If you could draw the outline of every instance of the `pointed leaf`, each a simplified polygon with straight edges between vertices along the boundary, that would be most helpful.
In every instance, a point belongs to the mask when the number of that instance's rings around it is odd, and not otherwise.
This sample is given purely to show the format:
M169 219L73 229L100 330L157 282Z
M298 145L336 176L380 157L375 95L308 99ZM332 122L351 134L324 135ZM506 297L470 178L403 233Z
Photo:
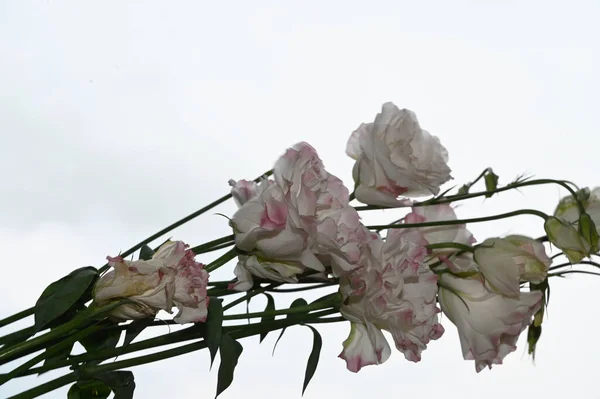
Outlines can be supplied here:
M215 398L219 396L223 392L231 385L234 377L234 372L240 356L243 351L243 348L241 344L227 334L223 334L221 338L221 344L219 348L220 357L221 361L218 372L217 392Z
M135 388L135 383L133 373L129 371L116 371L94 376L93 379L102 381L113 391L115 395L113 399L132 399Z
M222 303L222 299L211 297L209 302L207 319L203 326L205 326L204 333L204 338L210 353L211 359L210 367L212 367L215 357L221 343L222 337L223 312Z
M128 325L125 331L125 336L124 341L122 347L124 348L132 342L143 330L154 322L154 318L147 318L145 319L135 320Z
M67 399L105 399L109 397L112 391L104 382L97 380L83 380L77 382L71 386L67 394Z
M151 249L148 245L144 245L140 250L139 257L140 260L144 260L146 261L151 259L154 254L154 250Z
M275 304L273 296L267 293L263 293L267 298L267 304L264 310L264 312L273 312L275 309ZM275 320L275 316L271 316L263 316L261 319L261 323L267 323L267 322ZM266 336L267 336L268 332L262 332L264 333L260 333L260 341L258 342L262 343L262 342Z
M297 298L299 299L294 300L290 306L290 309L296 307L302 306L306 306L307 304L306 300L302 298ZM282 337L287 328L288 327L284 327L281 332L275 343L273 349L272 354L273 356L278 343ZM290 314L286 316L286 319L290 319L291 320L295 317L297 317L297 315Z
M83 267L72 272L68 275L50 284L44 291L38 300L35 306L35 325L36 331L40 331L47 326L51 322L64 314L78 304L88 289L98 276L97 270L93 267Z
M322 339L319 333L313 326L307 325L312 331L314 335L313 342L313 347L309 356L306 369L302 392L302 396L306 389L316 370L319 360L321 350L322 346Z

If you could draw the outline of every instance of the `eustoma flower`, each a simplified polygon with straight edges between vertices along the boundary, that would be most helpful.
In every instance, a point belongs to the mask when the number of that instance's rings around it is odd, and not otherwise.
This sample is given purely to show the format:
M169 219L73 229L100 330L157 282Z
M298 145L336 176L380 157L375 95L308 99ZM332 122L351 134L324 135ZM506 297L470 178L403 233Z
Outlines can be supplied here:
M363 124L352 134L347 144L346 153L356 161L353 170L353 177L358 186L355 191L356 199L367 204L393 207L406 205L407 201L397 199L401 195L408 197L424 196L438 193L441 185L451 179L450 170L447 164L449 154L437 138L421 128L414 113L405 109L400 109L390 102L383 104L382 112L377 115L373 123Z
M325 272L325 266L333 266L333 272L338 275L358 267L361 243L368 239L369 233L360 222L358 212L348 204L348 191L339 179L326 171L314 148L302 142L289 149L276 163L274 169L274 181L265 181L256 187L252 186L245 189L239 183L233 183L232 193L241 198L249 197L251 192L257 193L243 202L240 208L232 217L236 246L246 253L240 255L235 272L238 281L231 286L237 290L248 290L252 285L254 276L278 282L297 282L297 275L305 273L315 275Z
M101 278L97 283L94 289L93 295L95 303L100 306L119 300L128 300L128 303L121 305L112 312L111 316L118 320L140 319L155 316L160 309L171 313L173 305L180 309L174 319L177 323L202 322L206 320L208 300L206 291L209 277L202 264L195 262L193 252L187 249L187 245L180 241L174 242L169 241L161 246L150 260L127 261L120 257L108 257L109 264L113 269Z
M384 243L381 239L371 240L363 254L364 266L340 281L340 289L346 300L340 310L343 316L351 322L351 332L349 337L344 343L344 348L340 356L345 359L349 370L355 372L359 371L363 366L382 363L387 360L391 352L387 342L381 331L386 330L391 333L397 349L404 353L406 359L415 362L420 361L422 352L430 341L437 339L443 334L444 328L438 322L439 310L436 305L437 277L424 262L427 251L423 244L423 237L415 230L405 232L391 231Z
M487 239L474 250L474 258L478 265L480 270L488 285L492 290L507 296L520 296L520 281L527 281L538 284L546 278L548 269L552 262L547 255L543 244L535 239L518 235L513 235L503 238L495 238Z
M502 364L504 357L515 350L518 338L531 322L532 317L542 306L543 293L539 291L529 292L521 292L518 297L507 297L497 293L489 291L485 286L483 278L479 275L466 278L459 278L448 273L443 273L440 281L439 300L442 311L457 327L459 334L464 360L474 360L477 372L496 364Z

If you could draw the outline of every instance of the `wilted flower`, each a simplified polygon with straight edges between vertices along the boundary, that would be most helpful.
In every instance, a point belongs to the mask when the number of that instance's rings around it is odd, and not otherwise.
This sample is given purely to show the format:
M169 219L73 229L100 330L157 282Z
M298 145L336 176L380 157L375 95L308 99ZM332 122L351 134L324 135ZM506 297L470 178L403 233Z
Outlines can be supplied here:
M203 269L203 265L194 261L194 255L182 241L173 242L169 241L161 246L150 260L127 261L120 257L107 257L113 270L107 273L96 283L93 294L95 303L100 306L119 300L128 300L128 303L121 305L109 314L114 318L120 320L138 319L150 317L154 317L158 311L163 310L171 313L173 305L178 307L179 311L174 320L179 323L206 321L208 300L206 293L208 281L208 273Z
M353 177L358 186L355 191L356 199L367 204L393 207L406 205L407 201L397 200L398 196L402 195L407 197L424 196L438 193L441 185L451 179L447 151L436 137L421 128L414 113L405 109L401 109L389 102L383 105L381 113L377 115L373 123L363 124L351 135L347 145L346 153L356 161L353 170Z

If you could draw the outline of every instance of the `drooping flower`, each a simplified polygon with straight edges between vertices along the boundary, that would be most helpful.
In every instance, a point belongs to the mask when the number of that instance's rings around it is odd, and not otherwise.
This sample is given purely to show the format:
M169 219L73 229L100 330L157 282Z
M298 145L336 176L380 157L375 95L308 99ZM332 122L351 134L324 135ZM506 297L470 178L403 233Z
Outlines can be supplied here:
M485 286L483 278L479 275L465 278L460 278L444 272L441 276L438 297L442 311L457 327L461 344L464 360L475 360L476 371L479 372L486 367L502 364L504 357L515 350L518 337L530 325L533 315L541 308L543 295L541 291L521 292L519 297L508 297L489 291Z
M422 245L424 238L415 230L406 230L402 233L394 231L389 232L385 243L381 240L373 240L368 245L368 250L362 254L368 254L363 267L355 270L353 274L340 280L340 290L346 301L340 310L343 316L353 323L351 334L344 344L344 350L340 356L346 360L348 369L354 372L359 371L361 367L372 364L379 364L385 361L389 355L389 349L380 330L386 330L391 333L397 349L403 353L406 359L415 362L420 361L422 352L430 341L437 339L445 332L438 320L439 310L436 305L437 277L423 261L427 251Z
M543 244L535 239L518 235L511 235L504 238L491 238L486 240L475 249L474 258L489 288L498 293L508 296L518 297L520 293L520 281L527 281L537 284L541 283L547 276L548 269L552 262L547 255Z
M398 196L417 197L439 193L440 186L451 179L451 171L447 164L449 154L437 138L421 128L414 113L405 109L401 109L389 102L383 105L382 112L377 115L373 123L361 124L357 130L352 133L347 145L346 153L356 161L353 170L353 177L358 186L355 191L356 199L367 204L394 207L407 205L407 200L398 200Z
M577 192L578 197L582 204L585 210L591 217L598 230L600 231L600 187L597 187L592 190L588 188L583 188ZM562 198L556 208L554 214L554 216L564 220L572 224L578 223L580 214L576 199L571 195Z
M549 241L563 252L570 262L574 264L579 262L590 254L590 245L577 230L575 227L565 220L555 217L550 216L545 220L544 228L548 236Z
M109 314L117 320L141 319L155 316L160 309L171 313L173 306L177 306L179 312L175 318L176 323L199 322L205 321L207 314L208 298L206 294L208 275L203 265L194 261L194 255L182 241L173 242L169 241L160 247L150 260L127 261L120 257L107 257L113 270L104 275L95 285L93 295L95 303L100 306L116 301L127 299L128 303L121 305Z

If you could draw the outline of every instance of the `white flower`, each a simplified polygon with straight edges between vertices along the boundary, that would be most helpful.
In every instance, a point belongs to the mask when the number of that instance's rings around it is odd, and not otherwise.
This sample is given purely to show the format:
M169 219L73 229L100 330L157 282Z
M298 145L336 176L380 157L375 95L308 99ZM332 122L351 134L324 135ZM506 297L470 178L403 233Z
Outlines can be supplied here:
M356 161L353 170L353 177L358 186L355 191L356 198L366 204L395 207L406 206L407 202L398 200L398 196L417 197L439 193L440 186L451 179L447 151L441 144L438 138L421 129L414 113L405 109L401 110L393 104L388 102L383 105L381 113L377 115L373 123L363 124L351 135L347 145L346 153Z
M445 272L441 277L438 297L442 311L457 326L463 354L464 360L474 360L477 373L486 367L490 368L495 364L501 364L505 356L516 350L516 344L519 336L531 322L533 315L541 308L543 295L541 291L523 292L516 298L512 298L488 291L480 275L467 278L459 278Z

